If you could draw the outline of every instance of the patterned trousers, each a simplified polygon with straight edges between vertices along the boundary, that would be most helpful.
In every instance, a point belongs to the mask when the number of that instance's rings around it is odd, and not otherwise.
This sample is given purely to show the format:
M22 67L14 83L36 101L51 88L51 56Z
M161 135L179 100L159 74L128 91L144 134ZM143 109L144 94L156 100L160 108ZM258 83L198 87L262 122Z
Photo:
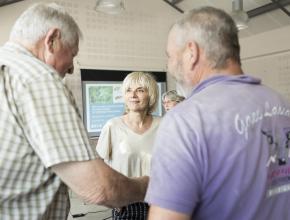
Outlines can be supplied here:
M112 219L115 220L146 220L148 215L149 207L150 206L146 203L140 202L136 203L133 203L120 209L114 208L112 211Z

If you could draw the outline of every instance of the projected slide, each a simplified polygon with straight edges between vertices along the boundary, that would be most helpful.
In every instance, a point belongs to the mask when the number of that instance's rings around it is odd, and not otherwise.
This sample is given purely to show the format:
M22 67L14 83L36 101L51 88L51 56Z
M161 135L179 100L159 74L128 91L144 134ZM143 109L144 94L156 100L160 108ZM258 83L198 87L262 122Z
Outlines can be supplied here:
M121 84L97 84L86 84L86 96L87 94L86 100L89 100L86 107L88 115L87 116L87 126L88 132L99 132L102 128L106 122L108 120L114 117L122 115L124 112L124 103L121 90Z

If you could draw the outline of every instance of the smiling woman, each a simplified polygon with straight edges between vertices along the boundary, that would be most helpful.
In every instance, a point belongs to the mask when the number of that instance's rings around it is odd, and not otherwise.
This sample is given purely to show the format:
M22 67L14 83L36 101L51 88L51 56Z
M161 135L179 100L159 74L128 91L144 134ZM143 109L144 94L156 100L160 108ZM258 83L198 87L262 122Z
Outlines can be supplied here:
M147 99L148 103L144 106L145 114L150 113L152 113L155 109L157 104L158 92L157 82L151 74L142 72L132 72L125 78L123 84L122 88L125 99L126 110L127 114L129 112L128 105L129 104L135 101L140 101L144 102L147 95Z
M125 102L127 107L129 111L138 111L142 110L147 107L149 99L148 94L148 92L146 88L140 87L135 85L127 89L126 93L125 94Z
M160 122L160 117L155 117L151 115L155 108L158 98L158 90L157 83L151 74L142 72L131 72L124 80L122 86L122 92L124 97L125 107L125 114L121 116L109 120L103 128L100 135L96 149L102 158L112 167L116 170L129 177L137 177L145 175L149 175L150 171L151 156L155 135ZM148 208L148 204L138 202L119 209L113 209L113 219L126 219L143 220L147 219Z

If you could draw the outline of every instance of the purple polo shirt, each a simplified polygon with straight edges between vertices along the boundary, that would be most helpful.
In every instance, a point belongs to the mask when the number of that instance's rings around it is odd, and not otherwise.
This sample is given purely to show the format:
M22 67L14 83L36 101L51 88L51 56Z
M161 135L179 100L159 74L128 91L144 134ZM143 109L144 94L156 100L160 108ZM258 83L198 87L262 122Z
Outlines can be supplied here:
M261 84L259 80L247 75L231 76L219 75L204 81L195 88L189 98L178 105L166 114L160 125L157 135L154 148L150 183L145 200L149 203L163 208L189 215L194 219L210 220L214 219L223 220L280 220L290 219L290 163L289 156L290 134L290 104L280 95L269 88Z

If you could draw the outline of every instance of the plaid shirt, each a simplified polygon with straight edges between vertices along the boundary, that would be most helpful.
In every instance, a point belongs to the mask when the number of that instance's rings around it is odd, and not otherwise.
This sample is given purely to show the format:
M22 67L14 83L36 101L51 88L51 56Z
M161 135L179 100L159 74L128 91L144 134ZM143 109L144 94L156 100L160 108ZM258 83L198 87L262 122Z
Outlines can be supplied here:
M19 45L9 42L0 49L0 174L0 219L10 220L25 219L29 220L40 219L63 220L67 218L69 207L67 188L58 177L51 171L50 167L56 164L69 161L81 161L93 159L97 156L90 144L80 116L71 93L65 86L56 71L36 58L28 51Z

